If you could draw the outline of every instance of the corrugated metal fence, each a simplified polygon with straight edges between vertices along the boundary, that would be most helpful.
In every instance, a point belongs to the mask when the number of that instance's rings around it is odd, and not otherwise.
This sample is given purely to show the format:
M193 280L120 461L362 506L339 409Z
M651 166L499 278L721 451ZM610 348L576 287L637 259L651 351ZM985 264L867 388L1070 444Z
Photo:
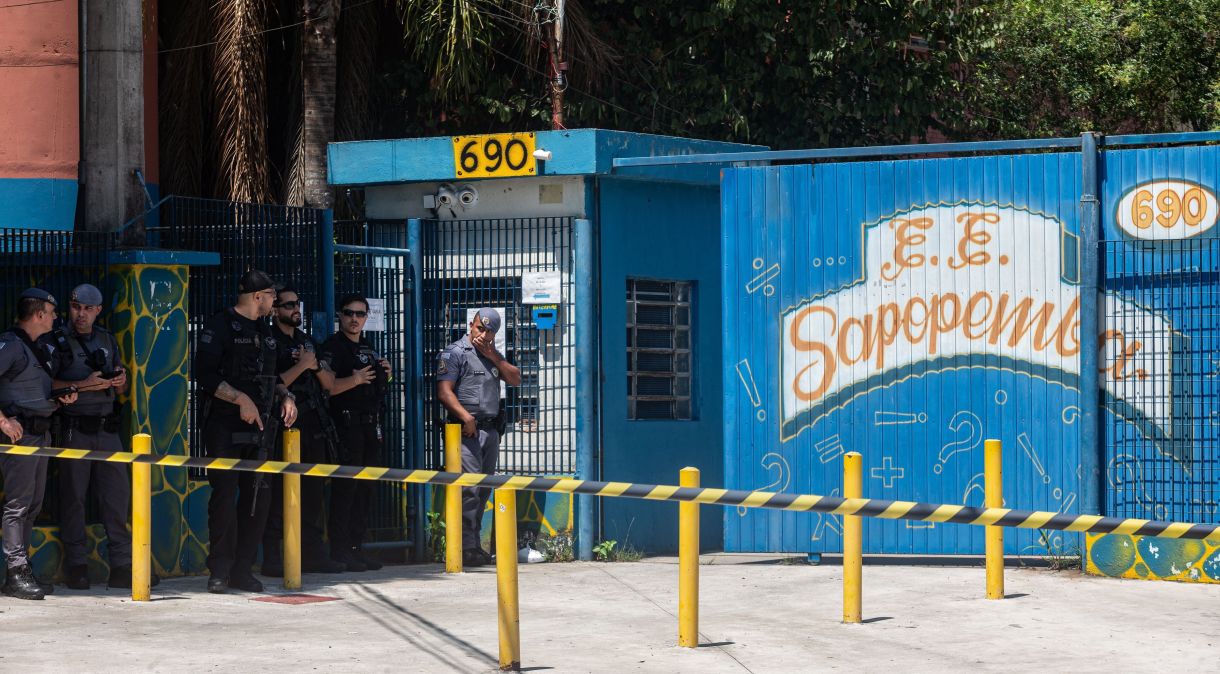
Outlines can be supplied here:
M1198 145L1220 136L1053 139L1045 141L764 153L749 158L822 163L729 168L723 182L726 427L726 470L728 487L837 494L844 451L862 452L867 496L976 505L982 500L982 439L999 437L1005 446L1004 495L1010 507L1203 522L1217 522L1220 468L1220 246L1217 236L1220 147ZM838 519L740 511L726 513L726 547L731 550L836 551L840 545ZM951 526L869 521L864 540L872 553L974 554L982 549L982 532ZM1081 554L1083 541L1073 534L1022 532L1005 538L1009 555ZM924 152L974 153L978 156L871 160Z

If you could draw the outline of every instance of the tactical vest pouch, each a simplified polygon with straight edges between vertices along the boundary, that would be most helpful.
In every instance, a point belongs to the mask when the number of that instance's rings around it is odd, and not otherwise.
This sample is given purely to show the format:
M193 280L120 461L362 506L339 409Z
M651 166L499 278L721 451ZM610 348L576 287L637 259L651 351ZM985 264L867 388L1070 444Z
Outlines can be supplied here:
M96 434L101 431L104 424L104 417L82 416L80 417L70 417L70 423L72 424L83 433L90 434Z

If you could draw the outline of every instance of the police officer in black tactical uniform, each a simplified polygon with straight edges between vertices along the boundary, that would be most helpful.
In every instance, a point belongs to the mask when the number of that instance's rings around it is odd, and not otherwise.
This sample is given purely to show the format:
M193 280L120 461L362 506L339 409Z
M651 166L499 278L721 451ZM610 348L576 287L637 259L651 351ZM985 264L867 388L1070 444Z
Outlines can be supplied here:
M302 324L301 302L297 291L285 287L277 293L273 325L277 349L277 371L281 381L296 396L297 416L296 426L300 431L300 461L307 463L335 463L338 452L338 437L325 402L322 388L316 376L318 347L310 337L298 328ZM323 538L322 512L325 478L302 476L300 493L301 519L302 571L314 573L338 573L345 570L344 564L332 560L326 550ZM262 575L282 576L283 494L281 476L271 476L273 492L263 543Z
M369 303L362 295L348 295L340 300L340 331L331 336L322 346L321 365L318 377L331 396L330 409L341 439L340 463L347 465L374 466L384 465L381 416L391 364L375 352L362 334L368 315ZM346 479L332 480L330 513L328 523L332 557L346 566L348 571L376 570L383 566L376 559L364 554L361 545L366 528L374 484L369 481Z
M268 459L278 440L279 425L292 426L297 414L293 396L276 377L276 339L264 319L272 313L276 295L276 285L263 271L248 270L239 281L237 305L211 316L200 333L193 370L205 409L203 440L208 457L217 458ZM212 492L208 508L210 550L207 562L210 572L208 592L225 593L226 587L260 593L264 585L250 572L263 534L271 495L261 474L214 469L208 474Z
M90 284L82 284L73 290L70 298L68 323L54 330L42 340L53 348L52 373L55 388L73 386L79 391L78 399L59 412L57 444L66 448L113 452L122 451L117 410L117 396L127 390L127 377L120 361L117 341L111 333L95 323L102 309L103 298L99 289ZM131 588L131 539L127 524L130 495L128 470L126 464L81 460L60 460L59 465L60 493L60 535L65 551L65 582L70 589L90 589L87 565L86 498L92 479L106 536L110 569L109 588Z
M70 404L76 401L75 391L53 396L50 349L37 341L52 329L55 318L56 299L41 289L31 288L22 292L18 305L17 323L12 329L0 335L0 441L27 446L45 446L49 444L50 417L61 403ZM42 600L53 588L37 581L31 569L28 552L33 524L42 507L48 458L0 454L0 472L3 476L3 509L0 518L7 575L1 591L6 595L21 599Z
M500 441L504 430L504 419L500 404L500 381L516 386L521 384L521 371L503 357L495 348L495 336L501 327L501 316L492 308L481 308L475 312L466 335L447 346L437 357L437 397L448 414L448 422L462 424L462 440L461 459L463 472L492 474L496 469ZM480 531L485 504L492 491L488 488L462 488L463 527L463 566L483 566L491 561L490 555L480 546Z

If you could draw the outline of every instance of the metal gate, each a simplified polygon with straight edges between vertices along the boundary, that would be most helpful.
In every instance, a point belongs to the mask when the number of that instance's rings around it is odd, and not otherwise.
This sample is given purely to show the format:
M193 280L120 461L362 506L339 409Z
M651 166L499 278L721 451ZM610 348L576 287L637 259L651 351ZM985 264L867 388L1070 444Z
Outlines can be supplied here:
M575 358L575 332L576 327L573 321L573 222L571 218L524 218L488 220L422 221L423 300L425 445L431 468L443 465L442 432L445 414L435 397L435 357L445 346L466 334L470 312L484 306L502 309L505 356L522 370L522 385L507 388L502 402L508 414L509 430L500 447L499 471L538 474L572 474L576 469ZM529 306L522 304L521 279L523 272L558 271L561 275L564 302L559 306L559 324L552 330L538 330L531 317Z
M1103 366L1113 386L1105 417L1105 515L1209 523L1220 522L1220 242L1216 237L1217 191L1220 186L1220 148L1213 145L1108 151L1105 155L1105 194L1102 266L1107 303L1103 326L1107 338Z
M171 196L159 205L159 226L154 234L162 247L220 253L220 266L190 268L189 301L192 363L199 331L207 318L235 303L237 283L244 271L254 267L266 271L272 278L297 290L305 304L303 329L320 342L334 331L335 298L351 291L385 301L385 331L366 333L376 350L390 360L397 375L391 383L386 418L385 466L411 467L411 446L406 417L411 345L409 288L404 251L368 245L373 239L372 228L364 223L333 223L330 211L301 207L241 203ZM378 483L369 525L371 538L403 540L410 516L407 498L402 487ZM190 394L190 454L203 455L200 410L192 381Z

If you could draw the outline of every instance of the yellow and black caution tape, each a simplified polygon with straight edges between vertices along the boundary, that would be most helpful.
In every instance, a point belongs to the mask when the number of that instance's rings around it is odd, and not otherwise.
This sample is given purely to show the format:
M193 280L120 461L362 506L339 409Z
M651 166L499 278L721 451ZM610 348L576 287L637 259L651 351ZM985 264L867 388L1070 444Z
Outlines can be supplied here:
M469 486L674 501L694 502L712 505L737 506L916 521L1134 535L1189 539L1220 538L1220 525L1130 519L999 508L986 508L901 501L663 485L524 476L516 476L322 464L110 452L0 444L0 454L6 454L196 468L424 484Z

